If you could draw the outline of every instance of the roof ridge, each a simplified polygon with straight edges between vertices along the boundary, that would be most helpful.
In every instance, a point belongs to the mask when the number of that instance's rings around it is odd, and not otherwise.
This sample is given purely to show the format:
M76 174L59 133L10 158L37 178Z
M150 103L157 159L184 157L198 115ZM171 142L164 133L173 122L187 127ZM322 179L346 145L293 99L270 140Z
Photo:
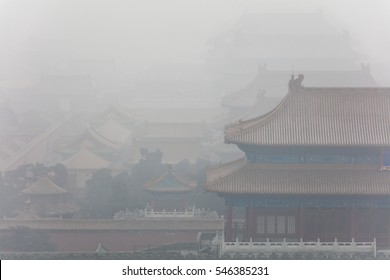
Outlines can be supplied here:
M190 180L188 181L183 178L183 177L178 175L177 173L173 171L173 169L171 165L169 165L167 170L159 177L155 179L148 181L145 185L145 189L150 190L152 190L154 186L158 184L162 181L170 176L171 176L181 184L182 184L190 189L195 188L191 185L192 181Z
M255 118L247 120L241 120L241 118L238 122L228 125L225 126L225 141L229 143L231 142L228 140L229 134L237 133L237 129L241 132L243 132L250 129L255 126L261 125L266 121L270 120L278 115L284 107L288 104L287 101L291 98L292 94L289 92L279 103L275 108L265 114Z

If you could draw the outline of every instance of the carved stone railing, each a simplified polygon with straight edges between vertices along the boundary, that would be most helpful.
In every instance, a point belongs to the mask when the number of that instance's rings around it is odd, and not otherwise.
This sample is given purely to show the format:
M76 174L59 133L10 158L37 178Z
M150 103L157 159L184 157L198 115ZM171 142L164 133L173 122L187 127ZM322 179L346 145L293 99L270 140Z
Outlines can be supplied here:
M182 212L178 211L157 211L151 210L149 211L145 211L144 213L144 217L147 218L193 218L195 217L195 213L192 211L186 211Z
M120 211L115 214L114 217L115 220L132 220L141 218L150 219L215 219L213 220L219 219L223 219L214 211L210 211L202 209L198 209L194 207L194 208L188 210L182 211L165 211L164 209L161 211L156 211L153 209L147 209L131 212L126 209L125 211Z
M234 242L219 242L220 249L219 252L220 256L227 254L270 254L274 253L291 254L296 254L300 253L307 254L318 254L322 253L327 254L369 254L376 258L376 241L374 238L373 242L356 242L353 238L351 242L340 242L335 239L335 241L329 242L324 242L319 240L315 241L287 241L285 240L278 242L268 240L264 242L255 242L251 241L247 242L240 242L237 240Z

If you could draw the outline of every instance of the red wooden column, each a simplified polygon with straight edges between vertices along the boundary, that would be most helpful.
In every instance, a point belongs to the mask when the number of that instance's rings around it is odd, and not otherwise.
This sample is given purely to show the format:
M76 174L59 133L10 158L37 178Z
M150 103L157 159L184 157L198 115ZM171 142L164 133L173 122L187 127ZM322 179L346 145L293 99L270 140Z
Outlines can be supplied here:
M252 206L248 206L246 209L246 226L247 236L246 238L248 242L251 238L253 239L255 235L254 228L255 218L254 211L254 207Z
M304 222L305 216L304 207L301 205L299 209L298 228L298 237L303 239L304 237Z
M233 241L232 238L232 224L233 214L233 210L231 205L227 205L226 207L225 222L225 230L224 228L225 234L225 241Z
M356 227L357 223L356 214L356 210L355 206L351 206L350 210L349 221L350 226L349 231L349 237L352 241L352 238L356 239L357 238L356 233Z
M384 150L382 147L380 150L380 163L383 167L385 165L384 160Z
M375 213L376 212L374 206L373 208L374 203L372 201L369 209L370 217L370 233L369 237L371 242L376 236L375 223L376 220Z

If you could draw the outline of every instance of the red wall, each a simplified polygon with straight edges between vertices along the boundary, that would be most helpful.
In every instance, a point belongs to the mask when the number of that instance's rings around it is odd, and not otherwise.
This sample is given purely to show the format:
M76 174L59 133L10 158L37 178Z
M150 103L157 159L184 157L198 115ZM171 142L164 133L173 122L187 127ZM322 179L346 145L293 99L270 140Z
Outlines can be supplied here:
M196 242L198 232L184 231L173 232L155 231L49 231L48 234L51 241L57 245L58 251L63 252L90 252L95 250L100 242L108 251L130 251L144 249L151 247L164 245L184 242L189 243Z

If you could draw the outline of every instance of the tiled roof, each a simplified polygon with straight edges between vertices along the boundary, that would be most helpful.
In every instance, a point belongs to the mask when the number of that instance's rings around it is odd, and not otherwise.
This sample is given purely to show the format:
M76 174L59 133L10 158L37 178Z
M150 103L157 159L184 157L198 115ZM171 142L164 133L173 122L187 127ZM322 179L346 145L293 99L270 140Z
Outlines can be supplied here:
M108 139L115 143L119 143L122 144L126 142L129 138L131 134L131 131L130 131L126 128L113 119L109 117L106 121L96 128L96 131L100 134L107 139Z
M390 195L390 171L381 171L379 165L341 164L260 164L247 163L244 167L229 173L221 174L222 177L208 176L208 182L205 190L218 193L235 194L268 194L328 195ZM214 173L218 173L218 169Z
M225 141L228 143L262 145L370 145L386 146L390 144L390 88L301 88L290 91L280 104L273 110L267 114L254 119L227 126L225 132Z
M119 147L120 143L111 140L102 135L97 131L93 128L89 127L87 127L83 133L73 139L68 143L62 147L62 150L72 149L76 147L85 147L89 148L98 147L116 151Z
M67 169L75 170L79 169L80 170L96 170L109 167L110 163L104 159L101 158L93 153L87 149L83 147L82 149L73 156L64 162L64 166L65 165Z
M31 185L22 191L22 193L26 194L35 195L49 195L66 193L67 191L50 180L47 176L43 176L45 177L42 177L36 182Z
M17 168L17 166L22 164L26 164L27 155L39 147L44 141L48 141L48 138L51 137L60 131L68 122L68 121L72 119L73 115L72 113L68 113L62 117L54 123L48 128L44 131L36 136L32 139L25 145L6 159L0 164L0 170L3 172ZM36 157L34 162L39 161Z
M120 144L121 143L119 143L107 138L98 132L96 129L90 127L88 128L87 128L86 132L92 141L103 144L104 145L107 147L118 148Z
M156 179L149 182L145 185L145 189L152 192L186 192L192 190L196 187L195 182L185 179L181 177L173 171L171 166L169 166L167 171L163 175Z
M139 118L134 114L129 109L118 104L114 104L114 105L110 107L103 113L101 117L105 119L110 118L116 120L121 120L127 122L136 122Z

